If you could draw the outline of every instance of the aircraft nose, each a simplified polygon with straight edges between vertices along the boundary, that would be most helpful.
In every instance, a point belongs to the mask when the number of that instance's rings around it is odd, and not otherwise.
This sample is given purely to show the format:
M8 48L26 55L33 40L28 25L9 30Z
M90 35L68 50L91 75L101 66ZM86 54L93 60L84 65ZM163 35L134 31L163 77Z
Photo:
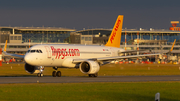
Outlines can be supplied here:
M31 56L28 54L26 54L24 58L25 62L29 64L32 62Z

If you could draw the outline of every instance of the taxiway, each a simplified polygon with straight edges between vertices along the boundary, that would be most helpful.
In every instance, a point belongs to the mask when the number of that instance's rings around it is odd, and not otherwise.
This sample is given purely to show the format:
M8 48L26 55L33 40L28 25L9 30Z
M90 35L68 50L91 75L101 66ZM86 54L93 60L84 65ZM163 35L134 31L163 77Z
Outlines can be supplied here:
M0 77L0 84L4 84L19 83L74 83L91 82L139 82L156 81L180 81L180 75L172 75L174 76L170 75L172 76L100 76L96 78L82 77Z

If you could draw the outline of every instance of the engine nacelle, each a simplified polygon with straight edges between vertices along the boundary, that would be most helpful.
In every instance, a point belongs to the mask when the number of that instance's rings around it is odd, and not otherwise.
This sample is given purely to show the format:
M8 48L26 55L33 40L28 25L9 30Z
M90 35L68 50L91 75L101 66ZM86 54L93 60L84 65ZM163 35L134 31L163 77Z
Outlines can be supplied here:
M25 63L25 66L24 67L26 71L27 72L31 74L35 73L37 73L35 74L40 73L40 67L36 66L28 65L30 64Z
M85 74L94 74L98 72L100 68L99 64L97 63L99 62L93 61L89 60L91 61L85 61L81 63L79 67L80 67L80 71Z

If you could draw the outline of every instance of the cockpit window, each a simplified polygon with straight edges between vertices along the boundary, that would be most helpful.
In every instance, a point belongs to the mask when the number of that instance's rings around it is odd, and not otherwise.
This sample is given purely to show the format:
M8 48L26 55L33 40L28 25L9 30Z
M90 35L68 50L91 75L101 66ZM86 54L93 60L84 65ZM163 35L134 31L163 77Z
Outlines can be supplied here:
M42 53L42 51L40 50L28 50L27 53Z
M41 52L43 51L39 50L40 53L43 53Z
M32 53L33 53L36 51L34 50L29 51Z

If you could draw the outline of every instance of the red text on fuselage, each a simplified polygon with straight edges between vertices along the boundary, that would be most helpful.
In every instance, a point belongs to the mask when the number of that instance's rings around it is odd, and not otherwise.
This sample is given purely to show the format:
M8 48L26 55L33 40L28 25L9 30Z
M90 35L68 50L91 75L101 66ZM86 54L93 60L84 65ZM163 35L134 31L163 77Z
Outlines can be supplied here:
M80 54L79 49L73 49L59 48L55 48L52 46L51 45L52 55L53 56L55 56L55 59L60 59L60 56L62 60L63 59L67 56L80 56Z

